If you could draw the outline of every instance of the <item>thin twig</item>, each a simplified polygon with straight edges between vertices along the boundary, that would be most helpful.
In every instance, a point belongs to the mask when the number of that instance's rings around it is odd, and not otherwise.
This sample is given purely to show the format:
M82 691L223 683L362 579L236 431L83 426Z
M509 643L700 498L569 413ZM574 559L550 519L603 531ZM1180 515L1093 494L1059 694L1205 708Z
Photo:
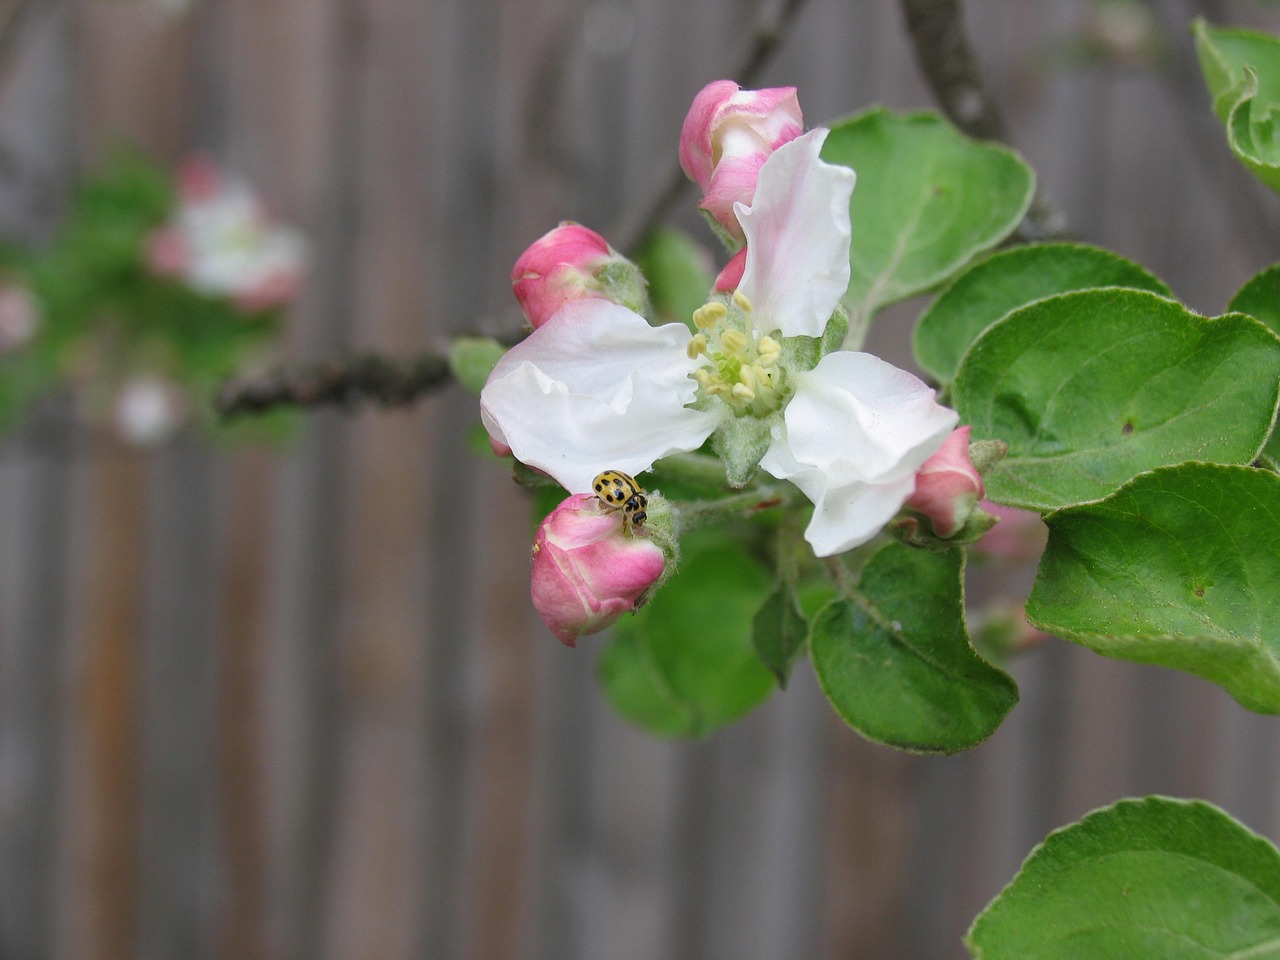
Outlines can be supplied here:
M218 414L226 421L246 414L260 414L279 407L305 407L336 406L352 408L362 401L372 401L384 407L404 406L448 384L452 379L447 359L439 353L427 352L407 361L394 361L371 355L360 356L347 361L329 361L298 367L280 368L263 375L225 381L214 402Z
M963 132L978 139L1008 142L1006 128L1000 112L985 83L965 32L960 0L900 0L906 25L921 71L947 117ZM1016 234L1024 242L1064 237L1066 218L1038 191Z
M751 87L790 31L807 0L765 0L758 9L752 44L731 77L743 87ZM637 213L625 218L619 228L610 233L618 239L617 248L632 257L646 238L668 217L672 209L691 184L678 164L673 164L660 189L646 203L639 205Z

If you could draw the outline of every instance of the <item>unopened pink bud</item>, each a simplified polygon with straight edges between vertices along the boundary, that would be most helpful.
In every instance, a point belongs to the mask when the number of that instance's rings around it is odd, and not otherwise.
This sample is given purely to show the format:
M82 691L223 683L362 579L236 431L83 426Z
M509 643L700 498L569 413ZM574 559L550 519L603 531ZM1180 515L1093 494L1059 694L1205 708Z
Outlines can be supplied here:
M795 87L743 90L733 81L721 80L707 85L696 96L683 124L680 145L680 163L687 176L699 185L705 196L700 205L735 238L741 239L743 234L733 208L736 201L751 205L760 168L768 157L779 147L803 133L803 119Z
M977 502L984 495L983 479L971 462L969 450L970 427L966 426L955 430L932 456L928 458L917 473L915 491L907 501L906 506L928 518L936 536L945 539L953 536L961 530Z
M538 530L533 547L531 594L533 604L548 627L566 646L575 646L578 637L603 630L636 606L637 601L660 577L666 564L662 549L646 537L624 534L621 512L606 510L594 494L585 493L569 496L544 519Z
M609 299L595 278L596 271L610 260L619 256L598 233L578 224L566 222L546 234L529 247L516 261L511 276L514 293L531 325L537 329L568 302L588 298Z

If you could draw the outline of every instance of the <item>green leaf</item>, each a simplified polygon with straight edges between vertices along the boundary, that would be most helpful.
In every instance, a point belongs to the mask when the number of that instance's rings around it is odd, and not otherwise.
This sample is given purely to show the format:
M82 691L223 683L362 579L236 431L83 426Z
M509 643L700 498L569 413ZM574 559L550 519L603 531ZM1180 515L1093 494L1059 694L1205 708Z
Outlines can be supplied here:
M852 167L859 178L851 200L852 242L850 254L852 277L846 299L856 328L883 306L927 290L945 281L978 253L995 245L1017 226L1030 203L1034 188L1034 174L1016 153L1000 145L971 141L934 114L899 115L876 108L833 125L822 152L824 160Z
M1142 289L1169 296L1170 290L1142 267L1103 248L1071 243L1047 243L1021 246L998 252L968 269L938 296L921 318L914 337L915 353L920 366L942 384L952 381L965 351L987 327L1012 311L1040 299L1060 293L1098 287L1126 287Z
M1273 960L1280 955L1280 851L1214 806L1203 802L1150 797L1122 800L1052 834L1028 858L1015 878L976 919L965 940L974 960Z
M1229 304L1228 311L1246 313L1265 324L1274 332L1280 335L1280 264L1276 264L1255 275L1238 291Z
M991 326L965 354L953 388L953 403L976 437L1006 440L1009 455L985 479L987 498L1003 504L1033 508L1055 508L1097 499L1143 471L1189 460L1250 464L1263 446L1280 398L1280 340L1259 322L1239 313L1208 320L1163 297L1137 290L1103 289L1067 293L1032 303Z
M972 747L990 735L1017 701L1017 689L1010 677L981 659L970 645L963 618L963 551L928 552L891 544L880 550L865 566L854 598L834 600L817 615L810 634L810 657L823 690L844 721L873 741L913 751L949 753Z
M661 228L650 236L637 256L637 262L648 281L649 297L658 321L662 323L677 322L692 326L692 313L706 303L714 281L713 263L709 253L682 231Z
M794 592L787 584L779 584L754 617L752 627L752 640L753 646L762 663L774 674L780 687L786 687L794 661L805 648L809 626L801 611Z
M1108 656L1190 671L1221 685L1245 707L1259 712L1280 713L1280 476L1265 470L1190 462L1144 474L1104 500L1047 515L1049 540L1027 608L1028 619L1042 630L1078 642Z
M689 536L678 572L639 613L618 623L601 662L601 676L608 697L620 714L654 733L667 736L702 737L735 720L762 702L775 687L775 680L755 654L752 644L752 623L771 582L761 563L726 536L711 533Z
M1215 111L1225 127L1229 146L1238 159L1266 185L1280 192L1280 142L1276 128L1277 111L1280 106L1280 39L1252 30L1211 27L1197 20L1194 30L1202 70L1213 101Z

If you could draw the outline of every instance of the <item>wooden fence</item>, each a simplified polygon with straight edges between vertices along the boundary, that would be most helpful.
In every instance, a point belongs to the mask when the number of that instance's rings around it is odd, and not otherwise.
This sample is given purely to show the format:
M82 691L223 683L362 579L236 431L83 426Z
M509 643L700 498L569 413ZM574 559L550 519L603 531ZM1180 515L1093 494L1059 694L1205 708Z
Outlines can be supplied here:
M1270 837L1280 838L1280 727L1188 676L1111 662L1055 641L1016 663L1023 702L989 743L956 758L911 757L867 744L834 721L808 671L748 719L702 743L657 742L612 715L594 681L595 644L570 652L551 639L527 605L529 507L503 474L461 452L476 402L456 390L399 413L317 414L285 451L222 451L188 437L146 456L86 435L56 400L0 448L0 959L642 960L963 958L962 931L1044 833L1122 795L1156 792L1210 798ZM159 0L30 1L0 88L0 228L38 244L55 228L73 178L117 142L132 141L165 161L204 149L249 177L315 239L314 279L289 328L290 357L319 359L356 347L408 354L454 332L510 326L509 266L524 246L563 217L616 229L671 173L681 117L699 86L732 70L751 40L755 0L193 0L186 15L167 14ZM1143 261L1194 307L1214 314L1255 270L1280 258L1280 208L1229 158L1190 57L1186 24L1199 7L1174 0L1117 7L1078 0L970 0L969 27L1015 139L1078 235ZM896 108L931 107L891 1L811 0L763 77L765 85L797 84L810 123L878 101ZM1079 57L1091 38L1124 47L1122 12L1150 10L1167 45L1157 66ZM904 364L912 307L876 333L871 346ZM1213 3L1216 16L1280 29L1274 6Z

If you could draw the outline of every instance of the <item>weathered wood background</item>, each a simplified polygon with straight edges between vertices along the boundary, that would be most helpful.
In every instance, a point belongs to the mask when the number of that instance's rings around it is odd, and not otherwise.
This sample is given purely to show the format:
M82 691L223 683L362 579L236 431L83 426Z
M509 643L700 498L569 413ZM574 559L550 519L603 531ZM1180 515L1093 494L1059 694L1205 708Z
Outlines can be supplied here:
M744 722L700 744L657 742L619 722L593 682L593 643L571 652L554 642L527 606L528 509L505 475L459 452L476 405L458 390L401 413L319 414L289 451L223 453L190 438L147 456L89 441L56 405L0 448L0 956L3 960L509 958L548 960L960 958L962 931L1044 833L1120 796L1152 792L1207 797L1273 838L1280 837L1280 725L1244 712L1216 688L1181 675L1111 662L1055 641L1016 664L1023 701L991 742L956 758L909 757L867 744L836 723L808 674ZM0 228L38 244L56 226L71 180L115 142L133 141L166 161L202 148L248 176L316 240L315 277L288 337L293 358L327 357L353 346L413 352L454 331L510 325L509 264L528 242L566 216L609 232L669 175L683 113L697 88L733 69L749 44L755 0L197 0L183 17L144 0L35 0L0 83ZM970 0L970 29L1017 142L1079 235L1143 261L1199 310L1219 313L1233 291L1280 250L1278 205L1230 160L1187 51L1191 2L1150 3L1170 42L1163 68L1072 58L1105 7L1080 0ZM764 85L797 84L811 123L878 101L899 108L930 107L890 0L812 0L764 76ZM1218 16L1280 29L1280 10L1246 1L1211 5ZM904 364L907 324L878 332L873 345Z

